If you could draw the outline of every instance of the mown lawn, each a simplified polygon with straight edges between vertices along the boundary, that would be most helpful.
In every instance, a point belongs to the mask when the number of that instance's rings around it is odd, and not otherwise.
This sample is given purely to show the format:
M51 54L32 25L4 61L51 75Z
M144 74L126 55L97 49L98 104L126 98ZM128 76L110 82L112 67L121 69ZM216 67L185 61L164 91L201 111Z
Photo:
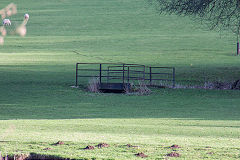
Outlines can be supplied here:
M132 0L43 0L39 1L25 0L13 0L18 6L18 14L10 18L13 24L19 23L25 13L30 13L27 37L21 38L10 34L5 40L5 45L0 47L0 150L3 155L10 154L33 153L79 159L139 159L133 154L143 152L148 155L148 159L164 159L168 153L173 151L182 154L178 159L240 159L240 106L239 91L227 90L179 89L152 89L151 95L143 96L116 94L95 94L78 89L70 88L75 82L75 62L113 62L134 63L157 66L171 66L176 67L176 78L178 84L203 84L205 80L212 81L218 80L231 82L239 78L239 57L235 56L235 36L227 32L219 33L208 31L199 24L185 17L169 16L159 16L146 1ZM89 150L82 150L88 145L96 145L102 142L110 144L109 148ZM2 0L0 5L1 9L10 2L6 0ZM53 146L57 141L64 141L65 145ZM174 149L168 148L175 143L182 148ZM125 147L129 143L140 147L132 148Z

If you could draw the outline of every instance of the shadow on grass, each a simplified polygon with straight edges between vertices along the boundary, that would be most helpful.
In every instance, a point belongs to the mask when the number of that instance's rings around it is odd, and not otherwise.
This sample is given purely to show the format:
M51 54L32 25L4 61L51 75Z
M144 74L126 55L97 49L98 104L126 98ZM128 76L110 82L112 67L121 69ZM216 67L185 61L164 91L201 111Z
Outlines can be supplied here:
M1 157L0 155L0 160L4 159L13 160L90 160L87 158L77 158L79 159L64 158L59 156L51 155L46 155L34 153L30 153L30 155L22 155L24 154L18 155L12 155L5 157Z
M68 67L64 72L64 66L51 68L50 66L32 66L34 69L30 72L31 68L27 67L26 72L24 69L17 72L15 70L11 71L1 71L0 90L0 120L19 119L74 119L109 118L162 118L218 120L240 120L239 91L225 90L211 90L189 89L153 89L153 93L147 96L132 96L121 94L97 94L89 93L85 91L69 87L74 84L74 67ZM41 67L40 72L35 68ZM190 72L188 76L192 76ZM181 75L181 72L177 74Z

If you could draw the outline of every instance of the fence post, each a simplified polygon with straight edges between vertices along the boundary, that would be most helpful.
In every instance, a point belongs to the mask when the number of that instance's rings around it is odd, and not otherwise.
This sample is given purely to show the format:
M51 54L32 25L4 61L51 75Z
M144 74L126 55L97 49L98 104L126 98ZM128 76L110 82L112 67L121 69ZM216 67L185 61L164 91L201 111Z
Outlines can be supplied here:
M78 84L78 63L76 63L76 84L75 84L77 88Z
M99 76L100 85L102 82L102 64L100 63Z
M173 67L173 88L175 88L175 67Z
M150 81L150 85L152 85L152 67L149 67L149 74L150 78L149 76Z

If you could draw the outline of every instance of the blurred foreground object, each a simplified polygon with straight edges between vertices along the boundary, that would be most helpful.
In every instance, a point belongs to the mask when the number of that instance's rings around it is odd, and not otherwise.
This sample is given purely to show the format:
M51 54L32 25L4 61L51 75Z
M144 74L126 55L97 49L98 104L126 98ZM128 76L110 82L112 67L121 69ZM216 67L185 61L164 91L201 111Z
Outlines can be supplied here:
M29 18L29 14L26 13L24 16L25 17L23 18L28 20Z
M11 25L11 21L9 19L5 19L3 20L3 24L4 26L9 25L7 26Z
M6 26L11 26L12 22L11 24L10 16L17 14L17 6L13 3L11 3L4 8L0 10L0 14L3 21L2 22L3 26L0 26L0 34L1 32L0 41L0 45L3 45L4 43L4 37L7 36L7 31L5 27ZM18 34L23 37L26 35L27 31L27 30L26 26L29 19L29 14L27 13L25 14L24 15L24 19L22 23L18 26L14 28L14 34Z

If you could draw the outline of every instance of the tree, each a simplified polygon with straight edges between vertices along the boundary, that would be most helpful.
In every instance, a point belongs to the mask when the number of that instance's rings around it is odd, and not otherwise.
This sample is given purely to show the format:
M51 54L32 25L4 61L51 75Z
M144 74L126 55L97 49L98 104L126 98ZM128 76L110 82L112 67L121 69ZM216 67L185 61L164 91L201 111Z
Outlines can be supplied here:
M237 35L237 55L239 55L239 50L240 18L240 0L149 0L151 3L155 5L158 12L162 14L164 13L171 14L175 14L179 15L190 16L208 24L211 30L212 29L218 29L222 30L225 29L230 30Z

